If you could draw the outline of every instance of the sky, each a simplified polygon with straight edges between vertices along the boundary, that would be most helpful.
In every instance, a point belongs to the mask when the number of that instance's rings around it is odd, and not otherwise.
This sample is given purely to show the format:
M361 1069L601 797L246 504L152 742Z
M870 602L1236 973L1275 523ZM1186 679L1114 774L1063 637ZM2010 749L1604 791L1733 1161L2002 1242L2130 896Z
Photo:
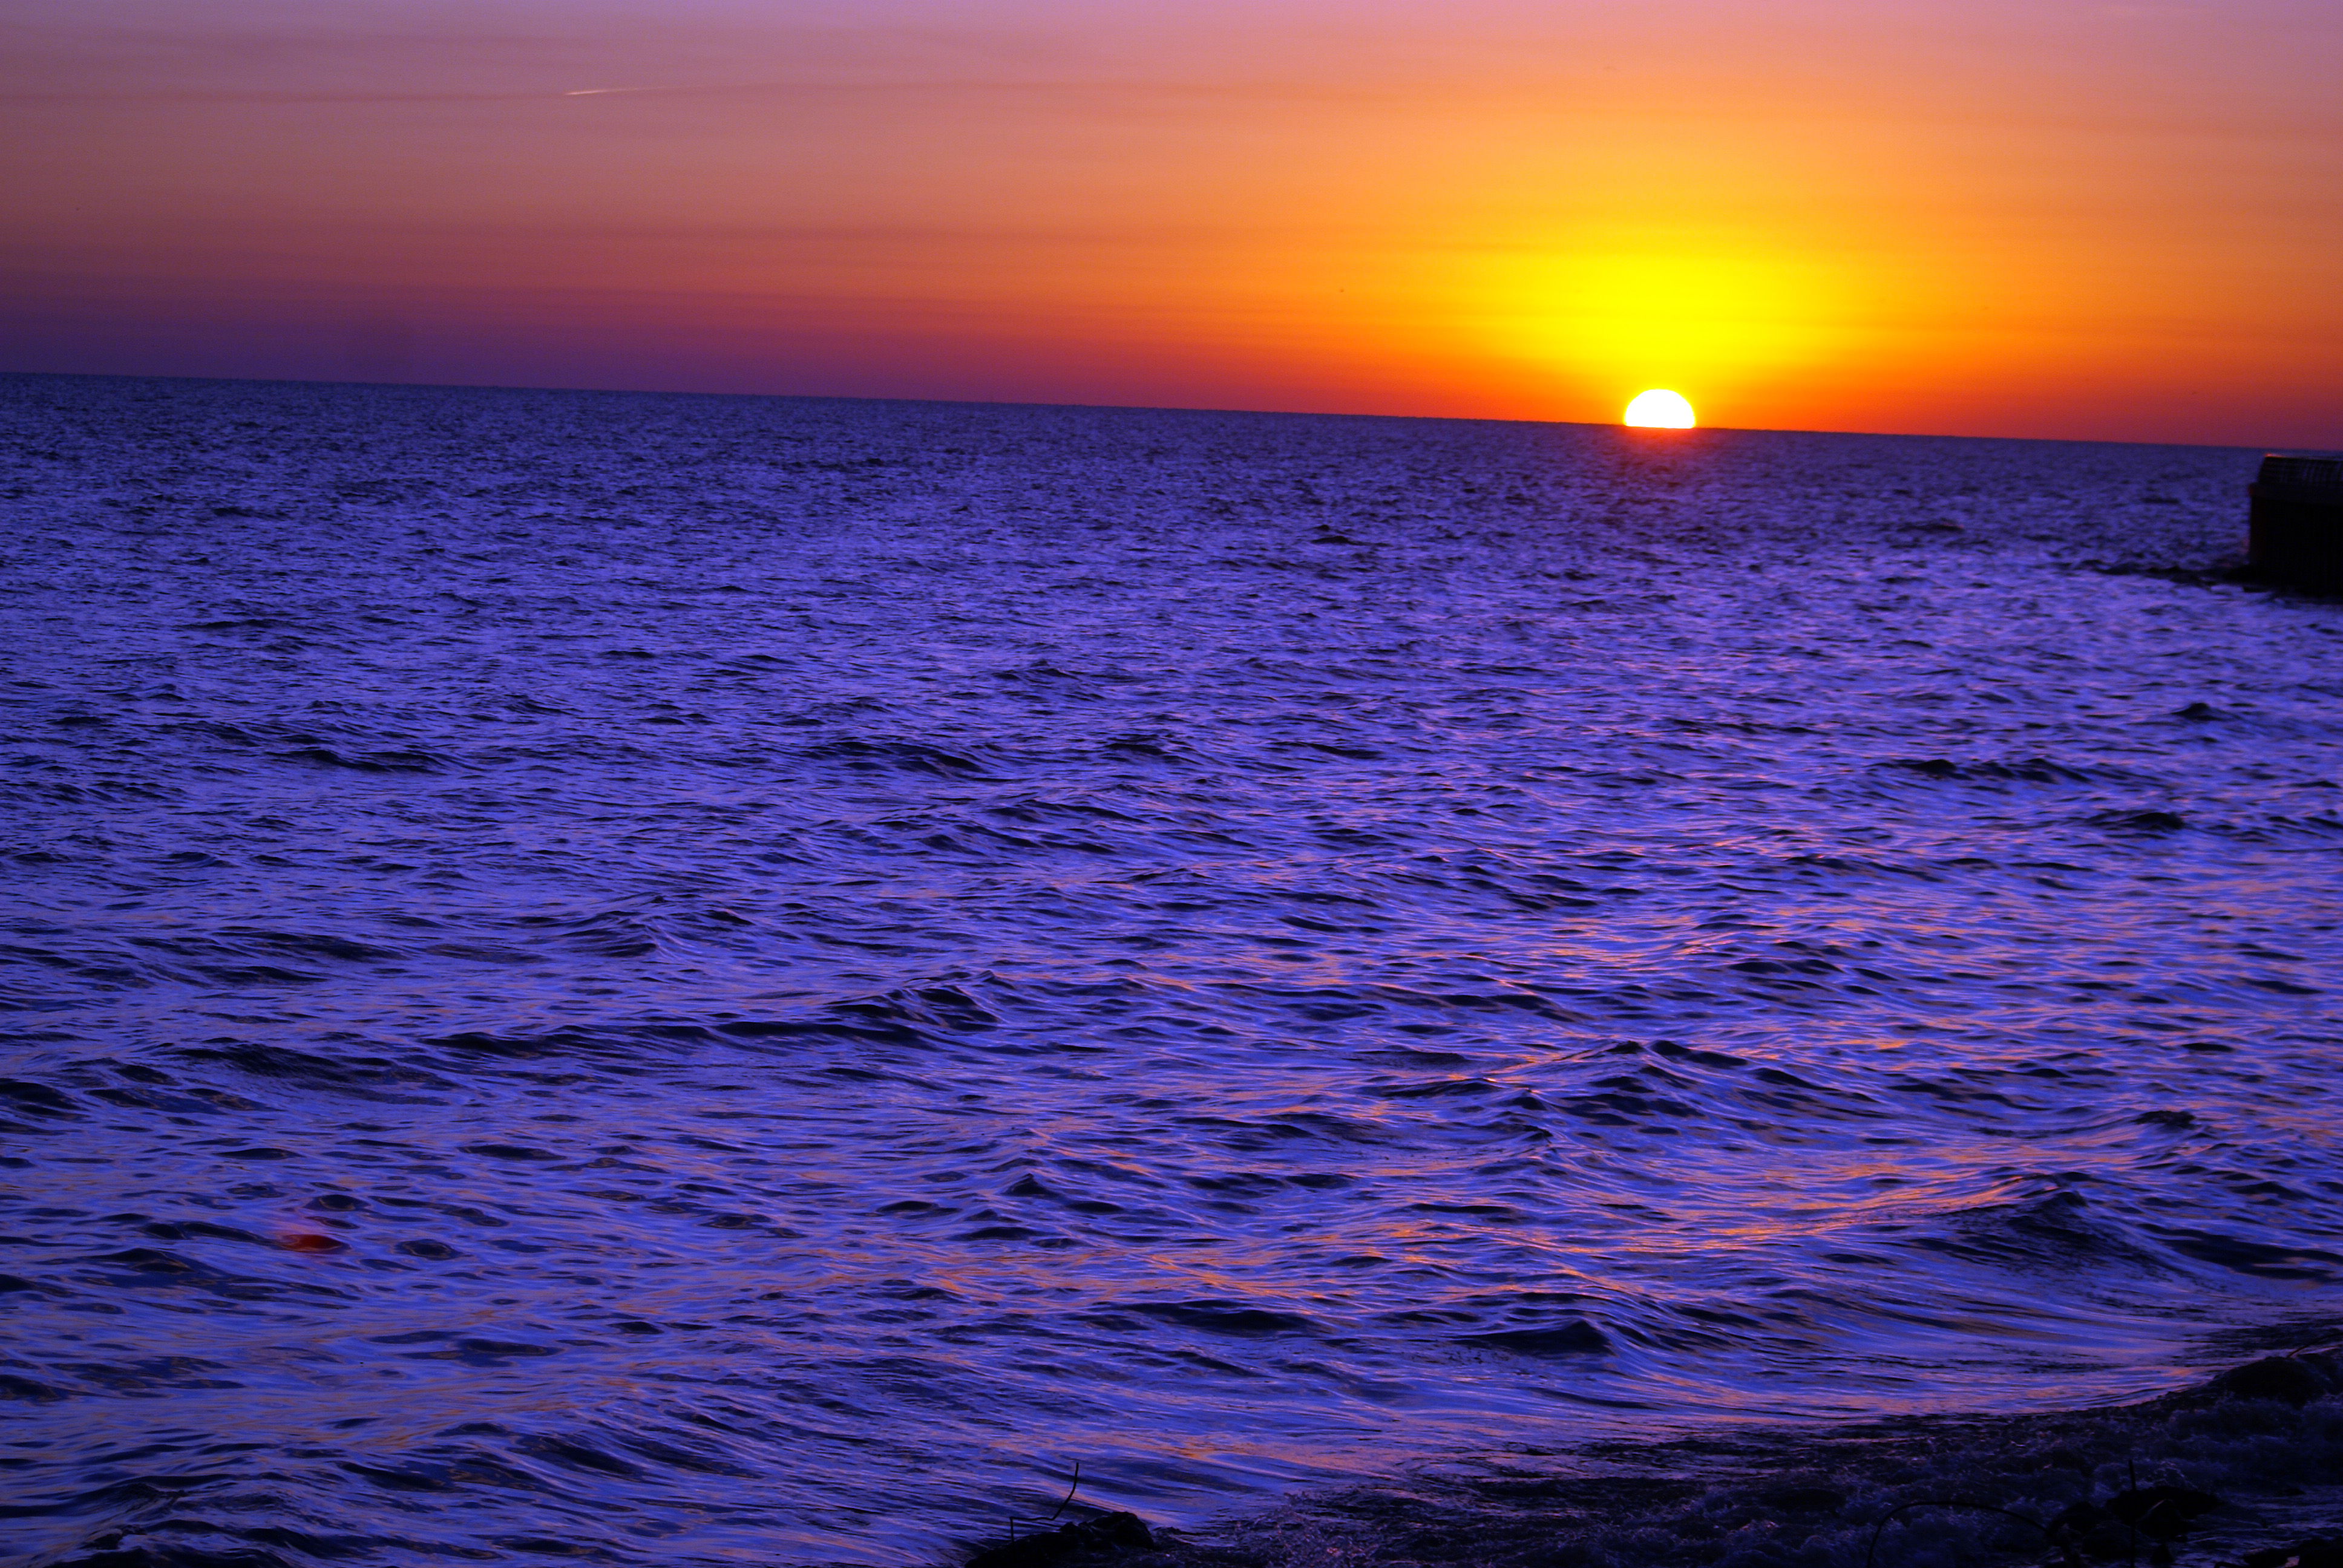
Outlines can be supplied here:
M1646 387L1684 392L1708 426L2343 447L2343 6L2331 0L2111 4L2029 0L11 0L0 44L0 369L803 394L1610 421Z

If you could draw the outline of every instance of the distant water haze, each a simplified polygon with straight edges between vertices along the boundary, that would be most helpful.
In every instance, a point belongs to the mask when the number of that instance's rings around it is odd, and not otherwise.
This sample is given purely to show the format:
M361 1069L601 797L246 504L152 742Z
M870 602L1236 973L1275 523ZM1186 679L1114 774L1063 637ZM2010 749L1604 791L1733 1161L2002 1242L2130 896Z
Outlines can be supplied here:
M928 1563L1053 1506L1079 1462L1083 1501L1177 1524L1430 1456L1937 1410L2053 1410L2167 1390L2234 1357L2220 1335L2332 1312L2343 1217L2335 1125L2339 611L2207 578L2237 548L2253 453L2226 449L952 405L21 377L0 381L9 1001L0 1389L15 1400L10 1568L118 1536L295 1568L582 1555L614 1563Z
M2325 0L2046 5L2006 0L1656 0L1651 4L1068 4L1054 0L814 6L799 0L641 4L22 0L0 49L0 175L10 193L0 267L0 367L1318 410L1611 422L1637 389L1675 387L1715 426L2334 446L2343 440L2337 188L2343 20Z

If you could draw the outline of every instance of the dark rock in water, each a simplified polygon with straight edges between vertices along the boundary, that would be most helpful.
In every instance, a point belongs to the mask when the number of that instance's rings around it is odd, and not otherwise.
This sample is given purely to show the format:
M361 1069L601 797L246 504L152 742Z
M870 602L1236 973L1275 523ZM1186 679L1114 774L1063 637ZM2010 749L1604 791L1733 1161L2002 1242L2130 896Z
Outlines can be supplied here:
M2245 1553L2241 1559L2245 1568L2343 1568L2343 1538L2308 1539L2292 1545L2265 1549Z
M2086 1502L2070 1506L2053 1519L2047 1530L2053 1542L2064 1549L2079 1551L2091 1558L2111 1558L2135 1555L2139 1543L2137 1529L2127 1525L2096 1505Z
M2160 1484L2129 1489L2110 1498L2105 1506L2107 1514L2153 1540L2169 1540L2182 1535L2194 1519L2224 1504L2221 1497L2181 1485Z
M2219 1497L2183 1486L2160 1484L2127 1490L2112 1497L2102 1506L2085 1502L2072 1505L2055 1517L2046 1528L2052 1541L2064 1549L2076 1549L2093 1558L2135 1558L2143 1543L2158 1546L2184 1536L2192 1520L2224 1504Z
M2298 1357L2269 1357L2233 1369L2214 1379L2210 1386L2222 1394L2239 1399L2275 1400L2298 1407L2330 1392L2329 1382L2316 1368Z
M2088 1475L2093 1467L2088 1459L2070 1447L2060 1445L2041 1451L2032 1456L2033 1462L2040 1468L2047 1469L2054 1468L2071 1471Z
M1066 1524L1054 1531L1027 1536L980 1551L967 1560L967 1568L1048 1568L1051 1565L1111 1561L1127 1552L1149 1550L1156 1544L1152 1533L1135 1514L1119 1511L1085 1522Z

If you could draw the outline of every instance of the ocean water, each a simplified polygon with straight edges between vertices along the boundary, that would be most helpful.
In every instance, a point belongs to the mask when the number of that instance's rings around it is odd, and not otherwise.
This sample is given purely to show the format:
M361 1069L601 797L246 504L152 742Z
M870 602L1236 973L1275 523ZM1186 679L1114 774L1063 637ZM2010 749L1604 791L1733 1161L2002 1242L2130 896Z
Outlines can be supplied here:
M936 1563L1063 1496L1181 1526L1437 1455L1936 1411L2056 1410L2156 1393L2223 1362L2218 1336L2330 1309L2343 1253L2338 1120L2343 610L2205 576L2237 552L2253 453L2204 448L1018 407L14 377L0 381L5 1189L0 1189L1 1561L278 1564Z

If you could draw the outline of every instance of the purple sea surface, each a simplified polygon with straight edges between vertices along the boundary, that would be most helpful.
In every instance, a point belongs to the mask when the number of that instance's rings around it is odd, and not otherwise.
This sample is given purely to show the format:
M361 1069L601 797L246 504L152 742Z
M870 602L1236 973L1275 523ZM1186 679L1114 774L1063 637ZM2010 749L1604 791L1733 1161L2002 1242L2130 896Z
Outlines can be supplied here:
M1952 1409L2040 1410L2156 1392L2221 1362L2207 1336L2332 1304L2343 1224L2336 1116L2343 609L2193 578L2237 551L2252 453L2176 447L1074 408L13 377L0 379L6 1049L0 1338L8 1564L130 1548L237 1564L925 1563L1054 1503L1079 1461L1083 1501L1180 1524L1418 1459L1534 1443Z

